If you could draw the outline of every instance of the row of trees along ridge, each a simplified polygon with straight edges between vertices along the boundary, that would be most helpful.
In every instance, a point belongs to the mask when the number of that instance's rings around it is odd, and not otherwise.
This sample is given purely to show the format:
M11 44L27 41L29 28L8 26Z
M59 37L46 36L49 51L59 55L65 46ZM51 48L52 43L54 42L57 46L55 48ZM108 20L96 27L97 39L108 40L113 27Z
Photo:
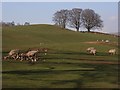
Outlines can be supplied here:
M87 29L89 33L92 28L92 30L97 29L101 29L103 26L103 22L98 14L94 12L95 11L91 9L87 9L83 10L79 8L74 8L71 10L63 9L54 13L53 20L55 24L56 25L61 27L62 28L66 28L67 25L71 27L77 29L75 30L79 31L80 27L83 27Z
M16 25L14 21L10 22L2 22L4 21L0 22L0 26L20 26L23 24L17 23ZM30 23L29 22L25 22L23 25L30 25Z

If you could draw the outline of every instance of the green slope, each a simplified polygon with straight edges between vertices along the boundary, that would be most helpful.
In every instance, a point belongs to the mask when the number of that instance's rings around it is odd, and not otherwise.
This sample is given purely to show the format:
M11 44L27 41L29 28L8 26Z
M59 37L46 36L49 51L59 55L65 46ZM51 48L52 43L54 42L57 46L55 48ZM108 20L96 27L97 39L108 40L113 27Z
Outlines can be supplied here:
M50 48L47 55L45 56L41 54L40 53L40 58L38 62L32 65L27 63L29 62L27 61L23 61L23 62L12 60L3 60L2 63L2 87L5 88L117 88L119 83L117 78L118 72L118 65L110 64L105 64L110 62L115 63L117 63L118 57L118 55L110 55L107 53L108 49L114 48L118 49L116 44L112 44L117 41L118 37L115 37L108 35L97 34L76 32L68 30L64 30L58 27L50 25L32 25L30 26L26 26L4 27L3 30L3 56L7 54L8 54L9 50L11 49L18 48L24 50L25 50L29 48L38 48L45 47ZM88 54L85 49L91 46L94 46L97 50L98 52L96 56ZM103 43L105 44L85 43L86 42L93 42L97 40L102 40L102 39L106 40L106 39L110 40L111 44Z
M71 46L71 48L75 46L73 45L76 45L76 47L83 44L81 42L95 41L97 40L108 39L112 42L117 42L117 38L114 37L109 35L105 35L89 33L84 33L76 32L68 30L64 30L58 27L51 25L46 25L42 24L44 25L39 25L23 26L8 27L4 27L3 30L3 50L8 50L13 48L17 48L26 49L32 47L44 47L55 48L59 48L63 46L63 48L68 48L68 50ZM60 47L58 46L61 45Z

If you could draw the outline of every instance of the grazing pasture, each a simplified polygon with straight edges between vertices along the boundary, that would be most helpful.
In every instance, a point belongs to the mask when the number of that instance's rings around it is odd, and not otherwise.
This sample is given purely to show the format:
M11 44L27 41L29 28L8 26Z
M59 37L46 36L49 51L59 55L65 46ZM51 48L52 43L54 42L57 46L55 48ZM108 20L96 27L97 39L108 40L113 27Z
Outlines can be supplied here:
M111 35L98 34L94 33L80 32L76 32L68 30L65 30L55 26L49 25L32 25L28 26L23 26L7 27L3 27L3 33L2 31L3 38L2 45L3 43L2 49L3 49L2 53L4 57L5 56L7 55L11 49L19 49L23 51L24 52L30 48L32 49L47 48L49 49L47 54L45 56L43 53L39 53L39 59L37 62L33 63L28 63L30 62L23 60L21 63L19 60L15 60L11 59L2 61L2 76L3 82L2 84L3 88L118 88L118 82L119 84L118 77L118 37L115 37ZM97 50L96 55L92 55L85 50L89 47L93 47ZM109 55L108 50L113 49L111 48L115 48L117 50L117 54L113 55ZM98 40L109 40L109 42L105 43L87 43L90 42L95 42Z

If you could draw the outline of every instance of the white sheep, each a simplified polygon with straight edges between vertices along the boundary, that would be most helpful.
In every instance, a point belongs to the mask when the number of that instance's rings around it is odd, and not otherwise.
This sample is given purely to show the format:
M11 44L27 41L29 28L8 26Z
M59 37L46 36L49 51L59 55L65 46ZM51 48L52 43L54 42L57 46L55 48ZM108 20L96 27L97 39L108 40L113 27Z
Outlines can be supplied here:
M37 57L37 52L38 54L39 50L32 50L28 52L27 52L25 56L31 60L33 63L35 61L36 63Z
M19 49L14 49L10 51L7 56L4 57L4 61L5 60L9 58L12 58L16 60L17 60L18 56L18 55L20 51Z
M104 41L107 43L109 43L109 40Z
M88 49L87 47L87 52L89 52L91 54L96 55L96 51L98 51L93 47L89 47Z
M93 47L89 47L89 49L88 47L86 51L89 52L93 49L96 49Z
M109 54L114 55L116 54L116 49L110 49L108 52Z
M98 51L96 49L92 49L91 51L90 49L90 54L96 55L96 51Z
M101 41L104 42L104 40Z
M14 49L12 50L7 54L10 56L14 55L19 53L20 50L18 49Z

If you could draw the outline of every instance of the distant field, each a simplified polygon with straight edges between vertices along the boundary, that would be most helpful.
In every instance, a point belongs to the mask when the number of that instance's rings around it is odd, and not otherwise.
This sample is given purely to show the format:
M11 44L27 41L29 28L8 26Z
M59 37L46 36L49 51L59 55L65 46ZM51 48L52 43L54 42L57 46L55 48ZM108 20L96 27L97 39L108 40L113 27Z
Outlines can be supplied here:
M4 61L2 62L3 76L3 88L96 88L117 88L118 86L118 75L118 53L117 51L117 55L110 56L108 53L108 49L115 48L118 52L118 38L111 35L105 35L101 34L76 32L68 30L64 30L58 27L50 25L46 25L41 25L20 26L10 27L4 27L2 33L3 40L2 42L3 56L7 55L8 52L12 49L18 48L24 51L28 49L29 48L39 48L44 47L49 48L48 54L45 56L41 54L39 56L42 58L35 64L30 64L26 61L21 62L12 60ZM86 49L91 46L95 47L97 49L97 53L96 56L91 55L86 52ZM109 43L93 43L97 41L97 40L101 41L102 40L108 40L111 42Z

